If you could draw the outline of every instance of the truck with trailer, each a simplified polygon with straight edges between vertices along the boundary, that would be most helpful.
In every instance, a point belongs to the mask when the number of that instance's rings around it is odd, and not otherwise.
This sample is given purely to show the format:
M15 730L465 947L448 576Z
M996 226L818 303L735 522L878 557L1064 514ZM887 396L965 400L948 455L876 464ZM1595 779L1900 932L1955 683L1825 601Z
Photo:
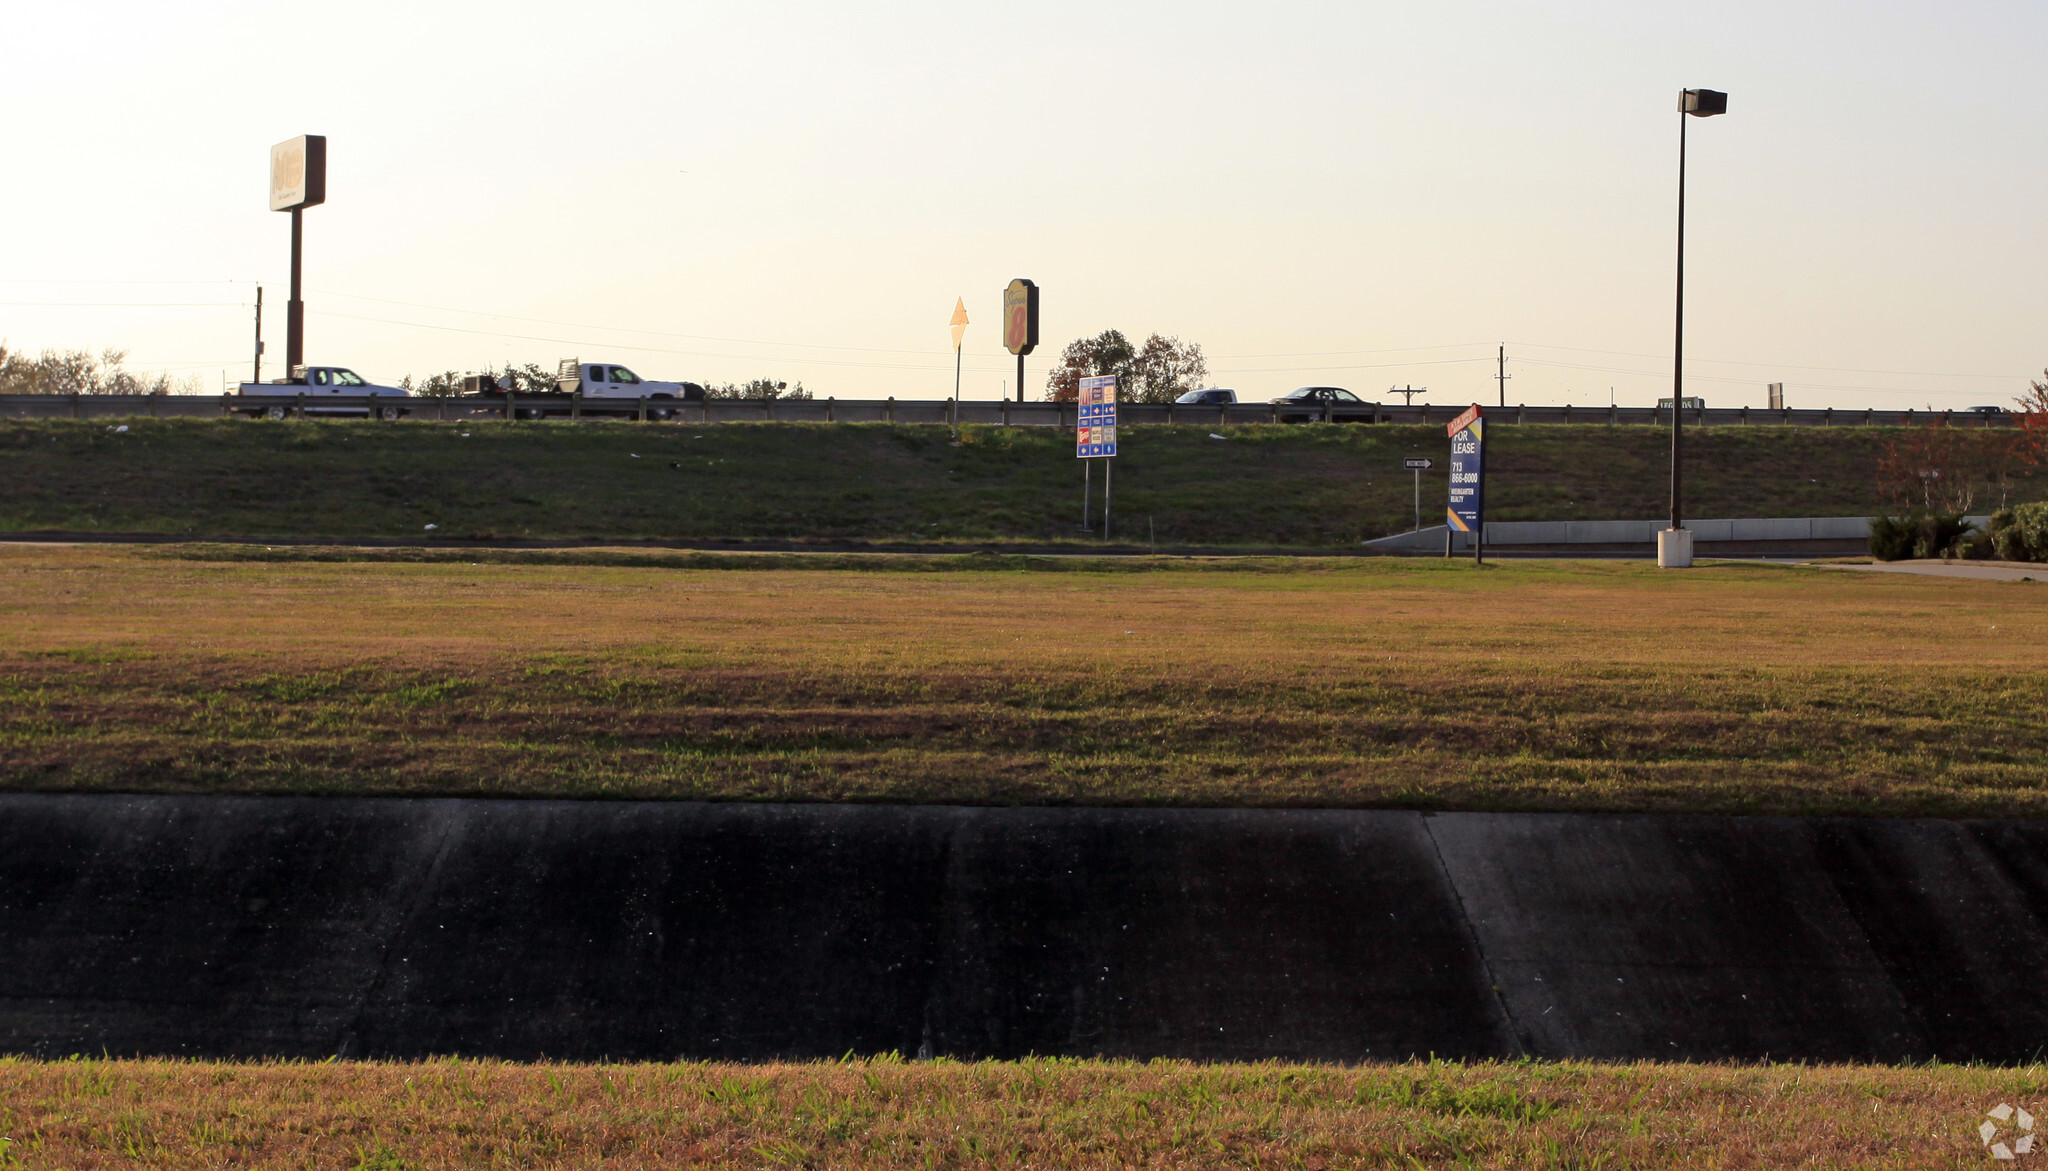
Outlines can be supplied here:
M236 395L250 401L232 407L240 415L281 419L297 415L335 417L371 417L394 420L412 413L407 403L374 401L385 399L407 400L411 396L405 388L372 384L347 368L320 366L297 367L291 376L266 382L241 382ZM367 398L369 403L354 401Z
M638 416L644 405L648 420L664 420L674 417L678 404L702 402L707 395L704 386L690 382L672 382L644 379L625 366L612 362L569 358L559 362L554 391L516 393L509 377L491 378L485 374L464 377L462 398L506 398L509 394L512 417L524 419L583 416Z

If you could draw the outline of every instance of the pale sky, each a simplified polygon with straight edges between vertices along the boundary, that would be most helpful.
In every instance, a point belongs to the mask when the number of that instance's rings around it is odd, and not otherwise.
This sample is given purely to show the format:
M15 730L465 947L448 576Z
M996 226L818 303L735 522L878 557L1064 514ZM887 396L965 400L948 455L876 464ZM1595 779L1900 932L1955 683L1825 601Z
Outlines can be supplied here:
M656 379L798 379L819 396L942 398L954 385L947 321L958 295L968 306L964 394L993 399L1016 377L996 327L1001 286L1022 275L1043 286L1043 345L1026 363L1031 399L1066 341L1110 327L1198 341L1219 384L1254 400L1316 382L1383 399L1390 384L1428 385L1434 403L1496 402L1494 346L1507 343L1509 403L1645 403L1669 391L1678 89L1729 91L1728 115L1690 123L1687 388L1717 406L1763 405L1766 382L1785 381L1791 406L2005 405L2048 365L2048 100L2042 99L2048 4L2015 2L1793 3L1017 4L583 3L82 3L13 7L0 86L10 178L0 189L0 339L17 348L125 346L132 367L193 373L208 392L248 373L252 289L265 284L268 376L282 372L289 216L266 211L268 147L302 132L329 136L329 202L307 212L308 360L350 366L376 381L505 363L612 358Z

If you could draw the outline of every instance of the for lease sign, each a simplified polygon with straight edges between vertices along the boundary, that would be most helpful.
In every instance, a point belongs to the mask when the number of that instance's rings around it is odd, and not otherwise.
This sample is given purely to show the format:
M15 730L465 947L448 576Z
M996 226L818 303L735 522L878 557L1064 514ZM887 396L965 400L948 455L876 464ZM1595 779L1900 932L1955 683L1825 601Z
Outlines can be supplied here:
M1466 532L1478 532L1482 523L1482 493L1484 466L1483 441L1483 420L1481 408L1475 403L1447 426L1451 442L1449 497L1446 523L1453 529Z

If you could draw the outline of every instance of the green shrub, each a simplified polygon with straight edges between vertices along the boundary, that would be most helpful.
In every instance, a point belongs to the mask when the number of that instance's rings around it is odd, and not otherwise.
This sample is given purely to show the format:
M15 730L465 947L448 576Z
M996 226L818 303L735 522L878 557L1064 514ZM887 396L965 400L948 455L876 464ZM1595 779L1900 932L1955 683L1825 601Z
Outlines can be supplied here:
M1903 517L1878 516L1871 519L1869 549L1872 556L1881 561L1897 561L1911 556L1918 528L1917 517L1909 514Z
M1962 542L1976 530L1961 514L1929 513L1916 510L1900 517L1882 516L1872 518L1869 547L1872 556L1879 560L1892 561L1909 558L1930 559L1966 553Z
M2000 510L1991 517L1990 540L1995 557L2007 561L2048 561L2048 502L2034 502Z
M1913 557L1921 559L1939 558L1957 552L1959 543L1976 529L1961 514L1933 513L1921 518L1913 549Z

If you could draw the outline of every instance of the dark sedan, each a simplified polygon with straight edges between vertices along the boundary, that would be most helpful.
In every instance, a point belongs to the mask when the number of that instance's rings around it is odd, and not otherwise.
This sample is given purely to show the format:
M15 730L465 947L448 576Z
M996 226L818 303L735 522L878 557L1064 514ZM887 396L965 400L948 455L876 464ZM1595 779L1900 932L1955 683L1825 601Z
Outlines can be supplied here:
M1327 386L1305 386L1270 400L1279 409L1277 413L1280 422L1302 422L1321 421L1326 418L1336 421L1371 421L1371 413L1363 410L1368 404L1344 388Z

